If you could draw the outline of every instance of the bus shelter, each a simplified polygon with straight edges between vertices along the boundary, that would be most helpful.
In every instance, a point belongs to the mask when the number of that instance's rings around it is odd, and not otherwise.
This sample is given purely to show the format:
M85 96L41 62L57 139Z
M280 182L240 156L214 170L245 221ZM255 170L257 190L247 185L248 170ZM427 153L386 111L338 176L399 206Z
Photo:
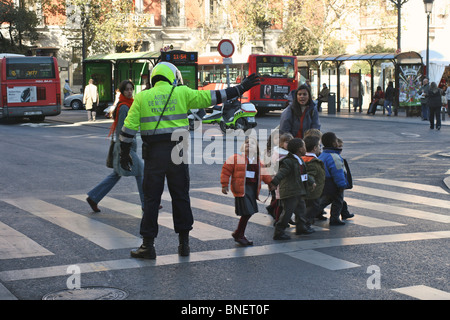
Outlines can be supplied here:
M161 61L167 61L176 65L185 81L185 84L196 89L197 83L197 52L189 52L175 50L166 52L157 51L151 52L117 53L95 55L87 58L83 61L84 75L84 86L88 84L89 79L93 79L98 88L100 103L106 104L114 101L115 97L114 91L117 89L121 81L128 79L132 81L135 86L135 90L134 94L138 93L146 89L150 83L150 75L151 71L156 64Z
M398 115L398 108L406 108L407 115L411 114L413 109L420 106L420 99L418 93L423 75L424 68L421 55L416 52L407 52L403 53L381 53L359 54L323 55L297 56L300 75L308 79L312 68L318 71L318 77L317 96L320 90L322 65L327 62L331 64L336 70L336 96L337 112L341 112L341 74L340 69L343 64L348 61L366 61L370 67L370 101L372 101L375 92L374 73L375 64L380 61L386 61L392 63L394 70L394 80L396 92L394 104L394 114ZM363 86L361 82L361 71L358 73L348 73L348 98L358 99L362 96ZM385 76L383 72L383 78L382 89L384 92ZM350 103L348 103L349 113L351 110ZM359 108L361 112L361 104Z

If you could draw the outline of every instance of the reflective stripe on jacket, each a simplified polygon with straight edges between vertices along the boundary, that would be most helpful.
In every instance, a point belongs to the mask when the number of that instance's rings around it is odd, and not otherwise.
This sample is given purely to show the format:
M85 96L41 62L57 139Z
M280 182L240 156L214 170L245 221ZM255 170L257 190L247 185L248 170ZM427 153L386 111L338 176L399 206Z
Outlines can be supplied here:
M210 106L214 102L211 95L212 91L194 90L186 86L175 87L169 100L168 99L173 87L165 81L159 81L153 88L141 92L137 94L125 120L122 132L130 136L134 136L140 128L140 132L142 136L150 135L169 134L173 133L176 129L187 129L189 124L187 113L189 109L205 108ZM121 135L120 140L124 142L131 142L132 138ZM167 106L161 118L161 114L167 101ZM160 116L161 120L157 127Z

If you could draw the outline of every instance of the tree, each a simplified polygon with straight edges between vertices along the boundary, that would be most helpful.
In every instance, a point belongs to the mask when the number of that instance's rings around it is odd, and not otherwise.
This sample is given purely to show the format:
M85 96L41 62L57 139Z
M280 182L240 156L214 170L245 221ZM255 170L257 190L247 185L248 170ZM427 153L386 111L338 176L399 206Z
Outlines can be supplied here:
M327 45L336 40L335 35L338 30L348 27L346 18L358 12L362 2L367 0L348 0L344 1L338 0L287 0L287 4L285 8L286 15L284 20L283 29L283 33L279 39L278 44L294 55L313 55L311 54L338 53L336 52L330 52L331 47Z
M238 44L238 50L241 50L244 45L252 39L254 41L259 37L263 42L264 51L265 49L265 39L266 31L273 26L281 22L282 2L281 0L250 0L246 1L238 0L234 0L229 3L230 16L232 17L231 22L230 29L237 31L239 39Z
M84 34L86 53L88 55L99 53L115 51L118 46L125 47L127 51L137 51L142 43L142 28L148 21L150 17L136 15L134 12L133 2L126 0L118 0L114 1L108 0L67 0L68 11L68 18L72 25L79 24L80 30ZM66 32L71 33L80 31L74 31L73 27L66 27Z
M0 44L2 52L13 52L24 53L27 48L23 45L24 40L28 40L32 43L38 39L38 34L36 30L39 21L35 13L27 10L22 6L17 7L9 1L5 0L0 0L0 24L8 24L8 30L9 40L0 31Z

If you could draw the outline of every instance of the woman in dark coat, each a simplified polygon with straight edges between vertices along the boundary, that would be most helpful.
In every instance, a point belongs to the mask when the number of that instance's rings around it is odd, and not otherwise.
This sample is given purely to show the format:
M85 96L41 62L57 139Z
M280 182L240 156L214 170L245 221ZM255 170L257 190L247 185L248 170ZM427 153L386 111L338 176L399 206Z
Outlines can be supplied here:
M289 105L282 113L280 119L280 134L286 133L290 133L297 138L303 138L306 131L310 129L316 129L320 130L321 125L320 124L318 111L312 99L309 87L305 85L301 85L295 92L293 101Z
M436 129L440 131L441 125L441 117L440 115L442 103L442 93L435 82L432 82L430 86L430 90L428 92L428 103L429 113L430 129L434 129L434 117L436 117Z

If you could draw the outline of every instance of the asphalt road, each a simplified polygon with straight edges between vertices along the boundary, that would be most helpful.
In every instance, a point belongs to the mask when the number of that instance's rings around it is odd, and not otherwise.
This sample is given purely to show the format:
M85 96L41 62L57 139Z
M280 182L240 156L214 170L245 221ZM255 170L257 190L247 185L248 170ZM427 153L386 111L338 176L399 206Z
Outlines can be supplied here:
M264 202L259 203L260 212L250 219L246 235L254 241L254 247L240 248L230 236L238 221L234 213L234 198L220 194L219 174L226 154L226 146L217 126L204 126L191 141L191 200L195 219L194 230L191 234L191 257L181 259L177 254L177 235L172 231L170 196L165 191L160 218L160 233L155 243L157 254L156 262L131 259L128 251L140 245L139 232L140 212L137 190L134 178L123 178L100 204L101 213L93 214L84 199L87 192L109 174L110 170L104 166L109 142L107 136L110 121L104 120L87 124L83 111L64 110L61 115L38 124L21 121L0 123L0 164L2 172L0 183L0 299L39 300L55 292L50 298L99 298L93 288L105 290L106 296L136 300L181 300L170 312L178 314L212 311L193 307L207 306L207 301L231 300L243 308L243 300L255 300L272 308L273 313L278 300L381 300L450 299L449 273L450 203L449 191L443 180L450 174L450 127L444 125L440 131L430 129L426 123L419 121L400 121L378 118L321 117L322 131L334 131L344 142L343 156L349 161L354 179L354 189L346 191L345 196L354 217L343 226L329 227L327 221L315 224L316 233L308 236L292 236L292 241L272 241L273 230L271 218L266 214ZM257 133L261 142L279 122L279 112L257 118ZM217 302L214 316L225 315L227 311L224 303ZM260 199L264 201L269 193L264 186ZM83 290L67 290L72 286L80 285ZM230 144L235 151L239 142Z

